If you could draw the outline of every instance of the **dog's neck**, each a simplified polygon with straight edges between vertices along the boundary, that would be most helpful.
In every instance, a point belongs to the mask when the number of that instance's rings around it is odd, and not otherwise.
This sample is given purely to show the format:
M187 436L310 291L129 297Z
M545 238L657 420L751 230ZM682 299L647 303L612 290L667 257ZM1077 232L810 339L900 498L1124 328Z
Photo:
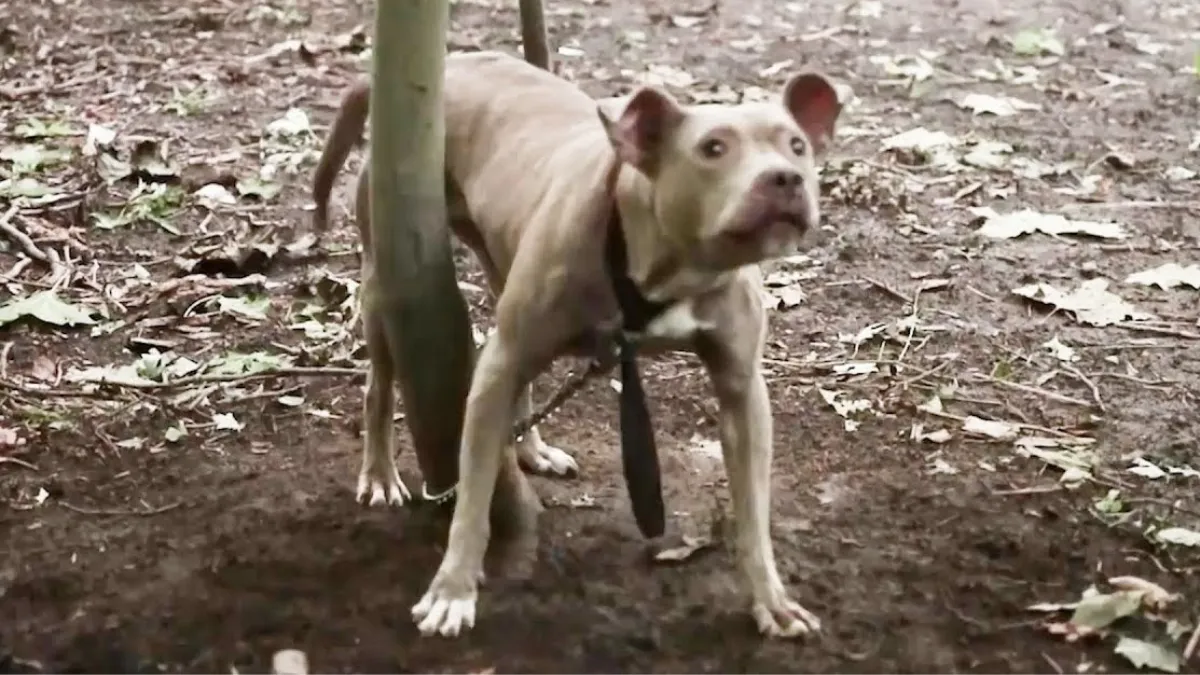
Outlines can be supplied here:
M666 307L705 294L729 282L735 272L713 272L690 265L663 232L654 212L654 190L652 182L634 168L615 161L607 179L608 193L613 200L614 214L610 227L618 227L624 243L626 272L642 296L650 302Z

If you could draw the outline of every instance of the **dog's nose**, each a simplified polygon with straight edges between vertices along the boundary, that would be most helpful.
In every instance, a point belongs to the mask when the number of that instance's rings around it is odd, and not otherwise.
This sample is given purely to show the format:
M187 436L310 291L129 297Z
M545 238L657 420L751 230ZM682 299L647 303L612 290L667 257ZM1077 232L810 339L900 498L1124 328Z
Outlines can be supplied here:
M790 192L799 188L803 182L803 178L799 172L791 169L782 169L768 172L763 181L769 186L781 192Z

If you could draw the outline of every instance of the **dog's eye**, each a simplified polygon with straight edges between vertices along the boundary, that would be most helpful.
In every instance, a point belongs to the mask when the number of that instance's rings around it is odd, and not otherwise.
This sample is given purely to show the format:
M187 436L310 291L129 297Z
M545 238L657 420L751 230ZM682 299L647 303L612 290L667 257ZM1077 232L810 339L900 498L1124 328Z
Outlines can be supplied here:
M704 141L700 146L700 151L703 156L708 159L715 159L719 158L725 154L727 150L726 143L719 139L714 138Z
M797 136L791 139L790 143L790 147L793 153L798 156L803 156L807 148L807 144L804 139Z

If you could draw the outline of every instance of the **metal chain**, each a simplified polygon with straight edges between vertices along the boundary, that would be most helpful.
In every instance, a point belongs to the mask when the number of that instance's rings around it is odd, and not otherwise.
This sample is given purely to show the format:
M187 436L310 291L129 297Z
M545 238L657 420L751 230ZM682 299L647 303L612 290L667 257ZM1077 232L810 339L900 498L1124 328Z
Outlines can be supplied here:
M568 400L579 391L593 378L611 369L616 362L605 363L594 357L582 371L571 375L563 384L542 406L525 418L517 421L514 425L511 436L513 443L521 440L530 430L553 414ZM421 495L424 500L440 504L448 501L456 495L457 483L439 494L429 494L427 483L422 482Z
M555 393L537 410L524 419L517 421L513 428L511 439L514 442L518 441L535 426L543 421L555 412L572 396L579 391L594 377L610 369L612 365L604 365L597 359L592 359L584 370L579 373L572 374Z

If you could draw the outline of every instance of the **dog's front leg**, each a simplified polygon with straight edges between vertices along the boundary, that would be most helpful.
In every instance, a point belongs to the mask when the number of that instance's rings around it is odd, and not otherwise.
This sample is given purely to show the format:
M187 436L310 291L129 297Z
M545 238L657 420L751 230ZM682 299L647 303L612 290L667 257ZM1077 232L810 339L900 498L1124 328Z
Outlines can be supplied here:
M483 560L490 536L489 512L502 457L512 431L518 393L523 385L520 364L507 344L502 331L496 331L483 347L476 365L466 406L460 455L459 488L445 554L438 570L426 593L411 611L422 635L439 634L453 637L474 626L478 584L483 575Z
M734 510L737 564L752 596L752 611L760 632L773 637L792 637L819 630L820 623L816 616L790 598L777 569L770 533L771 468L773 452L773 428L768 391L761 368L762 336L766 334L762 313L752 312L740 313L739 321L725 324L731 328L727 333L704 341L698 351L710 374L719 404L719 431ZM760 332L750 329L757 322L764 327Z

